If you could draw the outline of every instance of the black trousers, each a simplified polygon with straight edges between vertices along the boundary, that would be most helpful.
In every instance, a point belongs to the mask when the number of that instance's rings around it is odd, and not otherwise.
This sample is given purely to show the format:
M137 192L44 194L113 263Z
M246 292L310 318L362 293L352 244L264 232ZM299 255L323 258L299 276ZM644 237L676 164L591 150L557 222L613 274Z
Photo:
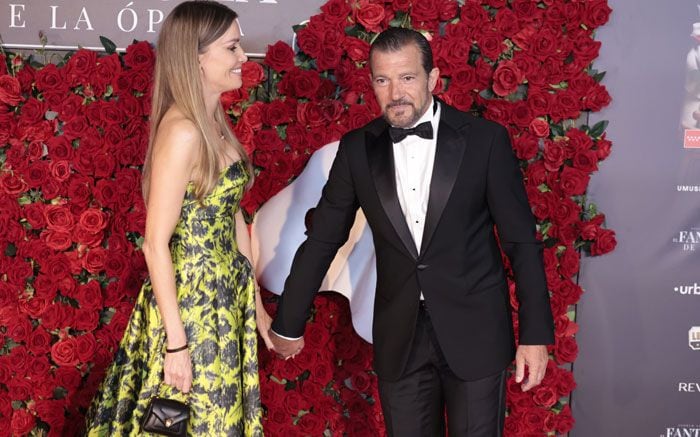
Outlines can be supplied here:
M502 435L505 416L505 370L497 374L473 381L465 381L457 377L449 368L437 341L430 319L429 310L421 303L414 341L406 370L398 381L388 381L379 379L379 393L386 426L389 437L435 437L448 435L452 437L498 437Z

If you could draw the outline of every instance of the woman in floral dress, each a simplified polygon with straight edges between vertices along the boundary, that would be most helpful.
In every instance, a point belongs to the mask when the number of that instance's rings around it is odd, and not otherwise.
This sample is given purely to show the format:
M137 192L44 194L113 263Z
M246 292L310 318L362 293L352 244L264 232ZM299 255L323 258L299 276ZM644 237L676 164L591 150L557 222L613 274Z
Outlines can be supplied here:
M87 417L88 435L105 436L144 435L139 425L150 398L160 396L186 401L191 408L187 434L195 436L262 436L262 430L257 358L257 326L266 342L270 319L263 307L250 262L250 240L239 205L252 176L250 161L229 128L219 100L223 92L242 87L241 68L247 58L240 44L241 35L236 13L215 1L188 1L178 5L166 19L159 35L152 101L151 130L143 177L144 196L147 203L147 220L143 250L149 270L149 279L143 286L113 364L93 401Z

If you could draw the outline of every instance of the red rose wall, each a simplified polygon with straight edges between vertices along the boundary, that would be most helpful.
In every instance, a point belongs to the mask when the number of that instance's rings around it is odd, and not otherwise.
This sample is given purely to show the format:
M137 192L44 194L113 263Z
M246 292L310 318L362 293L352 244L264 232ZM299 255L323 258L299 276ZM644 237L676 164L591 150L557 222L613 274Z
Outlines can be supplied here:
M567 401L576 384L567 366L577 358L573 307L583 291L577 283L580 254L600 255L615 248L615 232L604 227L604 217L585 199L589 178L610 152L611 143L605 138L605 121L589 127L580 121L587 111L598 111L611 101L599 74L591 66L601 44L594 39L594 30L606 22L611 11L605 0L360 1L330 0L306 25L296 27L298 52L282 42L269 46L263 65L249 61L244 67L244 87L221 99L236 133L251 155L259 174L243 205L249 215L295 177L315 150L380 115L369 81L367 60L369 45L376 33L389 26L411 27L429 33L441 79L433 93L450 104L504 124L510 132L545 249L546 271L556 323L556 344L550 348L549 370L542 385L525 394L509 379L507 436L565 434L575 424ZM82 49L57 64L40 65L26 55L3 53L0 73L0 420L10 426L0 427L0 435L79 435L84 413L118 345L146 271L140 247L146 211L140 193L140 172L148 136L148 117L154 53L148 42L133 43L124 54L100 54ZM303 352L295 360L280 361L261 349L261 378L267 435L326 435L371 436L384 434L370 347L352 331L348 304L340 295L323 293L316 298ZM267 308L274 314L275 297L266 293Z

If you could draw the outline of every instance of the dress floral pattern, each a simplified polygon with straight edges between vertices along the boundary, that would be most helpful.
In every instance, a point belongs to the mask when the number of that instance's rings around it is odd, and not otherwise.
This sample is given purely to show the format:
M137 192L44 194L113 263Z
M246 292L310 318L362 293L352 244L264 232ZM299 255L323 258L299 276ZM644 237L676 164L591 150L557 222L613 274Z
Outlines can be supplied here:
M93 401L87 416L88 436L141 436L140 422L150 398L159 395L187 401L190 406L189 436L263 436L257 358L257 343L253 273L250 263L237 249L234 217L249 177L241 160L223 170L213 191L200 203L194 198L194 185L188 185L179 220L170 242L170 249L175 272L179 307L188 340L193 367L193 384L188 396L162 383L165 334L150 282L146 282L141 290L115 359Z

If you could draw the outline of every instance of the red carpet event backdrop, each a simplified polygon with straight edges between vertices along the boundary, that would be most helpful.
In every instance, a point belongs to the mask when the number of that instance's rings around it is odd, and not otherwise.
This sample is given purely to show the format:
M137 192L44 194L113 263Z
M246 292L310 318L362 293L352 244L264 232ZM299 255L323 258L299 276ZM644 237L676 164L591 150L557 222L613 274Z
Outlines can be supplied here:
M585 199L589 178L611 151L604 120L589 127L582 122L587 111L598 111L611 101L599 73L590 67L600 47L593 34L612 13L605 0L364 1L330 0L306 24L295 27L297 51L283 41L268 46L263 65L250 61L244 68L244 87L222 99L238 137L246 146L260 174L243 203L249 215L299 174L312 152L380 114L371 89L367 61L369 45L376 33L389 26L404 26L429 32L441 78L433 93L456 107L499 122L509 128L545 249L546 271L556 323L556 339L544 384L524 394L510 377L506 436L565 434L575 425L568 402L575 383L568 366L577 357L575 306L583 291L577 283L580 254L599 255L614 250L616 233L604 227L604 216ZM140 172L148 136L149 91L155 54L149 42L136 42L119 54L106 39L106 54L83 49L61 58L3 52L0 64L0 405L1 435L79 435L84 413L118 345L146 270L140 247L146 214L140 191ZM261 349L261 377L267 435L384 436L370 347L352 331L347 300L334 293L317 296L303 352L294 360L280 361ZM275 309L275 296L265 297L272 313Z

